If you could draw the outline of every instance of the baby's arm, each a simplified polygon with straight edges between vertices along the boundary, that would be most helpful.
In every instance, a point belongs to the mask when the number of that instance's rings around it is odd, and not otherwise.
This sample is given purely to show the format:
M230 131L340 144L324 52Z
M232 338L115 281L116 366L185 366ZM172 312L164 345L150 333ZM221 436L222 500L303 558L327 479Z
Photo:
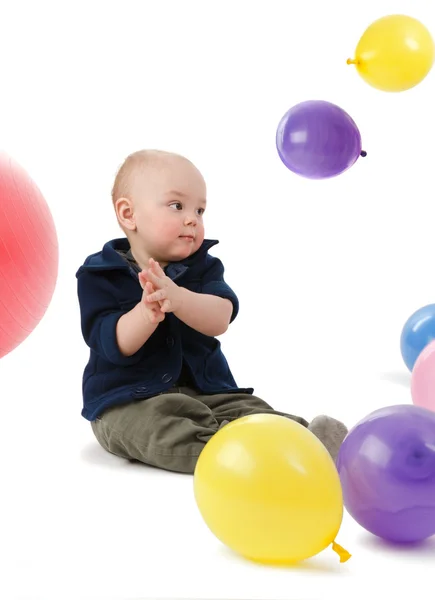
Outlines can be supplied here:
M141 359L141 349L158 325L150 323L142 316L140 302L128 312L120 306L114 288L114 284L107 278L84 269L78 271L78 295L80 306L82 332L85 341L91 349L106 360L118 366L126 366L138 363Z
M237 296L224 280L224 267L221 261L216 257L208 256L206 269L201 278L201 293L195 293L182 287L182 294L183 300L181 308L175 313L177 317L191 327L206 335L213 336L221 335L227 330L229 325L237 316L239 309L239 302Z
M132 356L140 349L154 332L159 323L152 323L147 319L145 319L144 313L141 309L140 302L133 309L121 316L116 325L116 336L119 349L124 356Z
M218 336L222 334L227 330L233 310L232 302L228 299L208 294L204 294L196 293L180 287L180 292L181 304L179 309L174 312L175 316L192 328L208 336Z

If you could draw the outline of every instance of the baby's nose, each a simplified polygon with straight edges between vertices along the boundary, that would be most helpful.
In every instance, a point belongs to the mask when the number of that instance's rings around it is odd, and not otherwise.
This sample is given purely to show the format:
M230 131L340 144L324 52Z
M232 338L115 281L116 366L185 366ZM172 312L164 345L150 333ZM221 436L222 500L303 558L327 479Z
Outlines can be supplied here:
M197 218L196 214L187 214L185 220L186 223L192 223L196 224L197 220Z

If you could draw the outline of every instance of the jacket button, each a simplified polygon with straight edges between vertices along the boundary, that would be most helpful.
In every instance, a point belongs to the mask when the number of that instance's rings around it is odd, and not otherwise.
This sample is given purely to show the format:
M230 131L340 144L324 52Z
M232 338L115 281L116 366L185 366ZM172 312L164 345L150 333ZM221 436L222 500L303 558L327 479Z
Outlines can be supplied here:
M136 390L136 392L140 393L145 392L149 389L148 388L144 386L140 387L139 386Z
M172 337L168 337L166 341L168 346L169 347L173 347L174 345L174 338Z
M162 381L165 383L167 383L171 381L172 380L172 376L169 374L167 373L162 376Z

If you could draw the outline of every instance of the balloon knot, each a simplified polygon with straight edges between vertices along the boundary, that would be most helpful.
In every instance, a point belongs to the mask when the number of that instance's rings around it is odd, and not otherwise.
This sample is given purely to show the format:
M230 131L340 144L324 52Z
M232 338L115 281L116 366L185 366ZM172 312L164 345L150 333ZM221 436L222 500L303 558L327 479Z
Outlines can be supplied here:
M363 150L362 150L360 154L362 156L360 157L365 157L367 156L367 152Z
M347 63L348 65L355 64L356 64L357 61L354 59L349 59L351 58L347 59Z
M342 547L335 542L333 542L332 545L332 550L336 552L339 555L340 559L340 563L343 563L350 559L352 555Z

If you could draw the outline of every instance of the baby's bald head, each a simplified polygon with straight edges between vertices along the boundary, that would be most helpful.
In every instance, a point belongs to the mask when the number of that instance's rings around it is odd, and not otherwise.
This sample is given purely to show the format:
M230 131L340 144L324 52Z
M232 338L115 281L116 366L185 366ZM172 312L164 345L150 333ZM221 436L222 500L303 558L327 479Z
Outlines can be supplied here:
M114 205L119 198L134 198L138 182L143 182L150 173L155 169L160 171L169 168L175 162L184 162L194 167L194 165L186 158L178 154L161 150L151 149L143 149L135 152L129 155L124 161L117 173L112 190L112 201Z

